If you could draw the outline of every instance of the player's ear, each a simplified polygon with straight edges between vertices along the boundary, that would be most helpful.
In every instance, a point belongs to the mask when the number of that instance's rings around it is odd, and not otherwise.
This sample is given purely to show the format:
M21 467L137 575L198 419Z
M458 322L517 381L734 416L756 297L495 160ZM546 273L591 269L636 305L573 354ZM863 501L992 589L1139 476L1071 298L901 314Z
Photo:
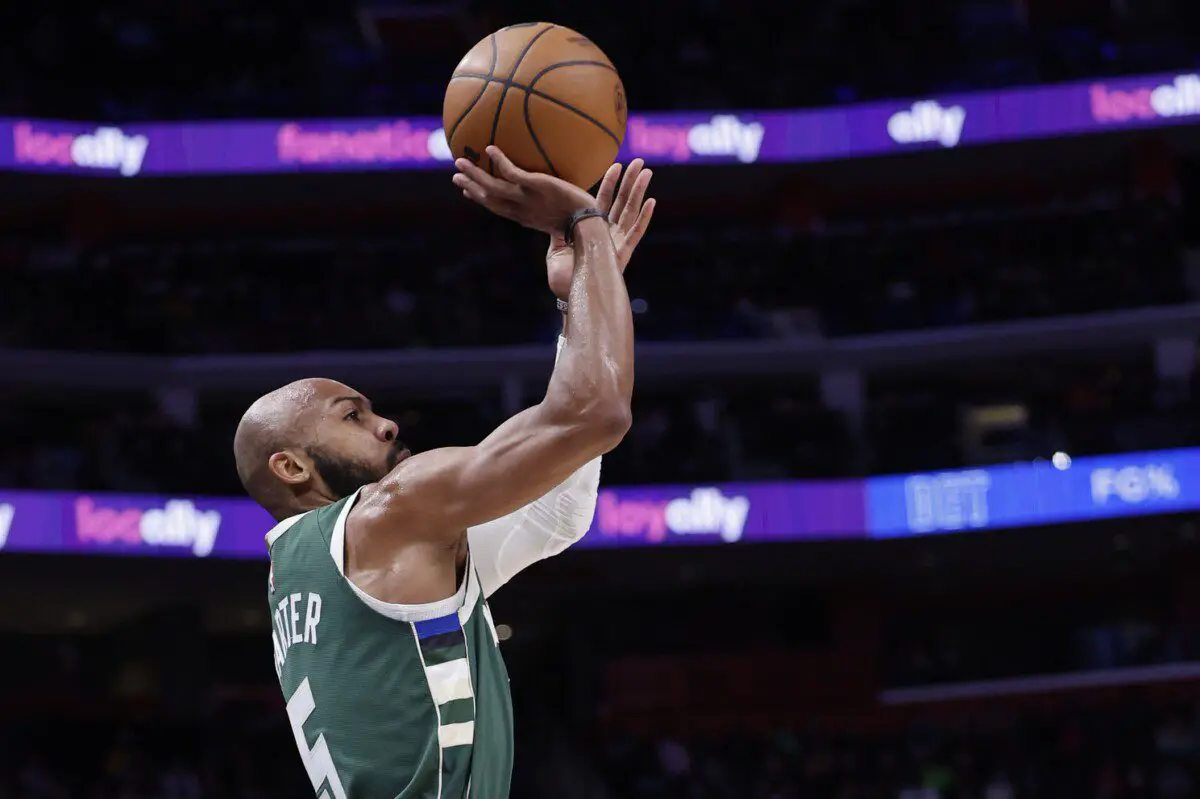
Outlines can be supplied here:
M300 485L311 479L313 475L313 464L304 454L293 450L285 450L271 455L268 462L270 470L280 480L288 485Z

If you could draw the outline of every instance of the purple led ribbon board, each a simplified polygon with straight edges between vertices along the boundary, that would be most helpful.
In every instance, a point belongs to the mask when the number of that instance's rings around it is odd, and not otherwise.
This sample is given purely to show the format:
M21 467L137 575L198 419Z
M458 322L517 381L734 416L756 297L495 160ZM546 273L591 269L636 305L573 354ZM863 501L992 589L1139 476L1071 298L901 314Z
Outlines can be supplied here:
M266 556L264 536L275 524L268 514L248 499L176 497L141 495L0 492L0 552L22 552L250 558ZM578 547L621 547L865 537L866 490L861 480L827 482L605 489L600 492L597 513L591 530Z
M771 112L652 113L630 115L621 160L642 157L652 164L726 163L731 164L810 162L1066 136L1200 121L1200 74L1186 73L1153 75L855 105L829 109ZM109 124L0 118L0 169L120 177L430 169L449 168L451 159L439 119L432 117L397 119Z

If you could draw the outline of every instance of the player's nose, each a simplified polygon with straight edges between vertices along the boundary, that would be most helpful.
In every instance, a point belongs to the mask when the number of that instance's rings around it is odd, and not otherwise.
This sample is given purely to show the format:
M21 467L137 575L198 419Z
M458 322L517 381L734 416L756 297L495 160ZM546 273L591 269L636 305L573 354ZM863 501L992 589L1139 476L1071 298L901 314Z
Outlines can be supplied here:
M377 430L377 434L380 439L386 442L392 442L398 437L398 425L394 421L387 419L381 419Z

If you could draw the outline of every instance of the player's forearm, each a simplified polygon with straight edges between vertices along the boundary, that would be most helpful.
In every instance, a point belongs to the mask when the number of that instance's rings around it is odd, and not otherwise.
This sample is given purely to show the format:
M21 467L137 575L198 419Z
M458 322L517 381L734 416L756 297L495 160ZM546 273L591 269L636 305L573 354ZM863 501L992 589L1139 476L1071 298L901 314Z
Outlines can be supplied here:
M586 218L575 228L575 247L576 259L567 314L564 345L547 396L547 402L569 408L574 412L591 414L618 430L617 441L628 427L629 407L633 384L633 324L628 295L606 222L603 218Z

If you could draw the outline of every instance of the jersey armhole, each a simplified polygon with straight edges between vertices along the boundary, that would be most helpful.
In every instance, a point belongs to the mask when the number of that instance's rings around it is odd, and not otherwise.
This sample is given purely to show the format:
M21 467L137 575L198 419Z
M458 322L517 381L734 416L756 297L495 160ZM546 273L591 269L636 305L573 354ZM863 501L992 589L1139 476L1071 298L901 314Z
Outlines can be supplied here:
M360 488L346 502L337 517L330 538L330 555L339 577L362 602L377 613L395 621L411 623L440 618L457 613L464 624L469 618L480 593L479 580L469 555L463 581L454 595L434 602L419 604L388 603L371 596L345 576L345 528L348 515L359 497Z

